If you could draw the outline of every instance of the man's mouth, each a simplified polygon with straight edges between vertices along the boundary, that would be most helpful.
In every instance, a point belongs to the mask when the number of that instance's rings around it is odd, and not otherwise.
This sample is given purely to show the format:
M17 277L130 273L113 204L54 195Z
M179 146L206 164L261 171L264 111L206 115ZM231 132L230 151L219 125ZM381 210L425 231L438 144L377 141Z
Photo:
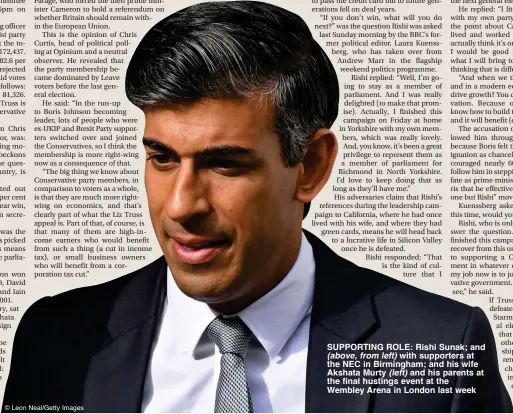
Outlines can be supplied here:
M212 259L217 254L220 249L228 244L226 240L212 240L193 238L189 239L176 237L171 239L174 252L179 261L188 264L198 264L206 262Z

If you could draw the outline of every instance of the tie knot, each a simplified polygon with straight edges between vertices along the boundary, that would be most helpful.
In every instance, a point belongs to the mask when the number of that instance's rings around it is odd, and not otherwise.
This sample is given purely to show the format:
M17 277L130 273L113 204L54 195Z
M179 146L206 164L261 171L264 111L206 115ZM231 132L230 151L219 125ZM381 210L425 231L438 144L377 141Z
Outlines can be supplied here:
M212 321L206 330L207 334L216 345L221 353L221 354L230 353L236 354L244 356L248 346L252 334L250 330L239 317L227 318L219 316Z

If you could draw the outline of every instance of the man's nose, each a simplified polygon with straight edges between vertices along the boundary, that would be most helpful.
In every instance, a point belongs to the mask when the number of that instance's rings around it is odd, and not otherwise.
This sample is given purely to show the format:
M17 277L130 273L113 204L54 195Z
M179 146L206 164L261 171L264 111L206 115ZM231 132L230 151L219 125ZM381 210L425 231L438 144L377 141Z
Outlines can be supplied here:
M168 200L166 206L166 212L169 218L176 222L183 223L190 219L192 216L209 214L211 207L208 197L208 186L193 165L182 162L175 174Z

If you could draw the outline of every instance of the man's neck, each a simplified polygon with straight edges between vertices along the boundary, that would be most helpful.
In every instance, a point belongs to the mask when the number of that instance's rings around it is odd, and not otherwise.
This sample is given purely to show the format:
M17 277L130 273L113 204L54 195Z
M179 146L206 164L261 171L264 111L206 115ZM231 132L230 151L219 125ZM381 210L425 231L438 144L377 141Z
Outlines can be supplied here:
M262 272L258 269L254 269L254 274L247 279L257 280L261 283L255 284L248 284L249 287L246 293L232 300L216 303L209 303L209 306L214 310L222 314L227 315L237 314L272 290L285 278L292 268L298 257L300 251L302 235L301 227L298 234L293 237L288 238L290 248L280 257L276 257L274 261L276 264L274 272L267 272L267 274L272 274L272 276L267 278L262 278Z

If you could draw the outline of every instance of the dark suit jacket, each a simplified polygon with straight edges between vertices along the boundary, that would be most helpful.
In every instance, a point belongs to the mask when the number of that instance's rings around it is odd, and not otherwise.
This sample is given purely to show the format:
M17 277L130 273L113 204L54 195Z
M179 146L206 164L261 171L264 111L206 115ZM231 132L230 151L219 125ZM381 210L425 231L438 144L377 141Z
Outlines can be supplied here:
M486 317L482 311L443 297L423 291L370 270L361 268L337 255L313 235L306 233L312 245L316 263L316 275L307 364L305 405L308 412L512 412L511 401L499 375L493 335ZM141 410L143 387L154 337L166 290L166 262L161 258L147 266L128 275L100 285L73 290L50 298L46 297L33 304L22 318L16 334L10 372L3 403L10 406L10 413L16 409L41 411L41 405L58 405L61 411L67 410L61 406L84 406L86 411L114 412L136 412ZM327 366L328 344L349 344L353 343L414 344L485 344L485 351L475 352L482 376L448 375L449 383L442 387L474 388L476 392L467 394L445 393L408 393L394 394L365 392L361 395L353 393L327 393ZM382 356L391 352L377 352L378 360L391 362ZM380 374L367 373L366 377L379 381ZM421 375L436 382L437 376L426 373ZM360 385L339 385L347 390L352 387L369 387ZM394 368L386 367L387 379ZM405 378L419 378L409 374ZM374 390L383 386L373 385ZM358 358L364 357L356 352Z

